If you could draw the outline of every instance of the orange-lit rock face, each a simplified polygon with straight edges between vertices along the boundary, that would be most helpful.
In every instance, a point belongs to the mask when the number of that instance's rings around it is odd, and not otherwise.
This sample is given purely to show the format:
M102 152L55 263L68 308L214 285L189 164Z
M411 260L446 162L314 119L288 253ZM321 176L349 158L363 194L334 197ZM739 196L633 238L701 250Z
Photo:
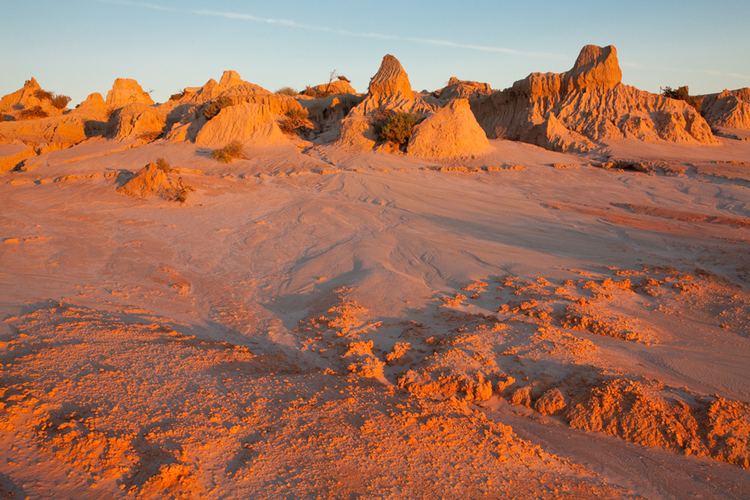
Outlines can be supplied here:
M457 99L452 101L445 107L440 109L417 125L407 147L408 153L415 156L429 158L458 158L485 153L489 148L489 143L484 132L477 122L471 111L468 100L464 99Z
M357 92L348 80L342 78L338 78L326 83L316 85L306 88L303 94L313 97L322 97L330 95L352 94L356 94Z
M371 78L368 89L368 97L376 101L393 100L409 100L415 97L407 74L399 61L394 56L387 54L383 58L378 72Z
M182 179L175 170L168 165L160 162L151 162L134 174L121 185L118 189L119 192L137 198L145 198L153 196L157 196L168 201L185 201L187 194L192 188L183 184Z
M581 51L572 69L563 73L533 73L508 89L475 99L472 108L478 120L489 136L529 142L552 150L585 152L597 150L614 140L633 139L648 142L662 141L689 144L712 144L717 143L709 126L697 110L685 102L642 91L621 83L622 76L615 47L587 45Z
M622 75L617 55L617 51L614 46L600 47L593 45L586 45L581 51L572 69L563 75L565 91L582 90L590 87L600 89L612 89L621 83Z
M121 78L117 78L114 82L111 90L107 93L106 102L107 107L114 110L129 104L140 103L151 105L153 101L149 94L145 92L137 81L133 79Z
M201 127L196 137L195 144L217 147L223 146L233 141L239 141L245 143L252 142L258 144L275 144L289 142L276 123L275 115L270 106L261 104L248 103L225 107L214 117Z
M20 120L37 119L41 117L54 116L61 115L67 106L58 107L54 105L52 99L54 95L42 88L35 78L31 77L20 89L0 98L0 114L4 117L11 117L16 120Z
M718 94L708 95L703 98L701 106L701 112L712 126L736 129L750 129L750 88L745 88L732 91L725 90Z

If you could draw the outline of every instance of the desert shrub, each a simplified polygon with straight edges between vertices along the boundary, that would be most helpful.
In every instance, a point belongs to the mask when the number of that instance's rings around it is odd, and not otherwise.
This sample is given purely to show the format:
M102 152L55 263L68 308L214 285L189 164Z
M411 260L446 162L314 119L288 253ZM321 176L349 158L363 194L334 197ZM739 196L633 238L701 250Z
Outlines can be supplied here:
M23 109L19 114L19 119L28 119L43 118L48 117L48 113L39 106L36 106L32 108Z
M306 86L306 87L303 93L304 95L315 98L320 98L325 97L329 94L325 93L327 92L321 91L312 86Z
M62 109L66 108L71 99L69 96L61 95L52 95L51 102L54 107L58 109Z
M58 109L64 109L68 104L71 100L71 98L67 96L63 95L57 95L51 92L41 89L35 91L34 95L37 99L42 100L46 100L50 101L52 105Z
M233 104L232 100L227 96L219 96L219 97L207 103L203 108L202 112L204 117L209 120L216 116L223 108L230 106Z
M662 88L661 89L662 95L669 98L680 100L686 100L689 96L689 86L683 86L676 88L674 88L667 86Z
M303 107L298 108L292 108L288 110L284 117L279 120L278 123L281 130L286 133L293 133L309 127L309 122L308 118L309 114L307 109Z
M291 96L293 97L298 95L298 92L294 89L290 87L282 87L275 92L276 94L281 95Z
M37 99L42 100L51 100L53 96L53 93L46 91L42 89L39 89L34 92L34 95Z
M397 144L401 149L405 148L412 134L414 128L421 120L420 116L412 113L399 112L387 113L375 122L375 128L379 140L383 142L391 142Z
M166 173L170 173L170 172L174 171L170 164L166 159L162 158L158 158L156 161L156 167Z
M214 159L223 163L230 163L236 159L244 158L243 146L241 142L237 141L233 141L219 149L212 151L211 156Z
M696 97L689 95L689 87L686 85L677 88L673 88L668 86L661 88L661 92L663 96L669 98L684 101L692 106L698 110L699 105L699 101Z
M175 201L181 203L185 203L187 200L188 194L195 189L191 186L184 185L181 178L179 178L170 199L171 201Z

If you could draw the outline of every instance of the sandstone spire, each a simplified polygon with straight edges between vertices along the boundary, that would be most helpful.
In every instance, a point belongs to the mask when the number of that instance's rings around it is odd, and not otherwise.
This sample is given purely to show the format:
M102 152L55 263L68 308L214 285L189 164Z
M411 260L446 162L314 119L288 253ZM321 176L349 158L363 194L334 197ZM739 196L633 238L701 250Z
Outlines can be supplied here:
M414 99L414 94L408 76L406 72L398 60L392 55L388 54L383 57L379 71L371 78L368 93L368 97L378 100L387 99Z
M118 78L114 81L112 89L108 92L106 100L107 107L111 109L116 109L132 103L144 103L150 105L154 103L149 94L145 92L137 81L133 79L122 78Z

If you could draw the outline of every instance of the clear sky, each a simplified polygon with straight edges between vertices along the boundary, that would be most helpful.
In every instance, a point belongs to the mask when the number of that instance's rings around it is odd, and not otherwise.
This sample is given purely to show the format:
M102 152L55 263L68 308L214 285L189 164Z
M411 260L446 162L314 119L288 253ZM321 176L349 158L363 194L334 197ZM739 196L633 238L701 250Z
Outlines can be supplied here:
M327 81L331 69L349 77L357 90L365 90L383 55L391 52L401 60L416 90L441 88L450 76L489 82L494 88L504 88L533 71L564 71L572 65L581 47L588 43L617 45L625 82L655 92L661 87L688 84L694 94L750 85L750 0L674 0L488 1L294 0L261 1L249 0L133 0L0 0L2 16L0 35L0 95L16 89L33 74L46 89L70 95L76 103L95 90L105 94L116 76L136 78L159 102L186 86L200 85L229 68L239 71L243 78L273 90L283 86L298 88Z

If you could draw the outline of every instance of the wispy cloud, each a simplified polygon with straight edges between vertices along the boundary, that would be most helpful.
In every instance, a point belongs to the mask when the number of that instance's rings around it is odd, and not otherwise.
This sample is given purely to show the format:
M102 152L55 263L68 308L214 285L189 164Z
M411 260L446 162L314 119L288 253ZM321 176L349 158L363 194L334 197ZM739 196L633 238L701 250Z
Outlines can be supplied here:
M398 41L417 44L445 47L490 53L543 58L563 59L568 57L560 54L520 50L512 48L459 42L451 40L408 36L375 32L362 32L326 26L303 23L288 19L261 17L246 13L222 11L207 9L184 9L166 6L156 3L126 0L95 0L102 3L147 9L159 11L179 13L272 25L290 29L327 33L340 36L371 39Z
M731 78L739 80L746 80L750 81L750 75L746 74L709 69L668 67L662 66L651 66L645 65L631 61L621 61L621 67L639 71L660 72L666 72L678 74L680 73L687 74L697 74L727 78Z

